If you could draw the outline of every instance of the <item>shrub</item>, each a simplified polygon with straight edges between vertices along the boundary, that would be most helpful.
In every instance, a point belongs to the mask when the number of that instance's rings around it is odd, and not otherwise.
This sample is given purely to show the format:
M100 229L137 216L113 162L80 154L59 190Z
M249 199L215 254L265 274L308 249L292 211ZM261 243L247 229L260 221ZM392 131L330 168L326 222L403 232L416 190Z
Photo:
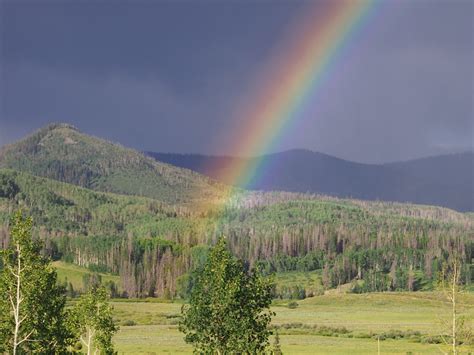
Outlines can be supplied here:
M293 309L297 308L299 306L297 302L293 301L288 304L288 308Z

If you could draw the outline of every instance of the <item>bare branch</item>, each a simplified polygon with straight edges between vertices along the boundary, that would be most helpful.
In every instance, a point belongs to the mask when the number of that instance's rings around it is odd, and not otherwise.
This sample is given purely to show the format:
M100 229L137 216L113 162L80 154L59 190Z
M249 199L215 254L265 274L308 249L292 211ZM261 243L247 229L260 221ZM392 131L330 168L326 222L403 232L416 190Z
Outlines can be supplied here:
M17 344L17 346L24 342L28 340L28 339L32 334L34 331L33 329L29 334L24 337L21 341L17 342L16 346Z

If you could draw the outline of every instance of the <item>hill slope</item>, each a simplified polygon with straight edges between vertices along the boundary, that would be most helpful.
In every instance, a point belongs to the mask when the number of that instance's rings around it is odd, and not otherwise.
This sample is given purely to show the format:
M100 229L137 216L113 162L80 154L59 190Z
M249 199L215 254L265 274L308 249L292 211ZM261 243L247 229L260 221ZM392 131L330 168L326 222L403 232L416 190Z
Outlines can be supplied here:
M197 173L156 161L132 149L81 133L75 128L67 124L52 124L13 144L3 147L0 151L0 167L14 169L32 174L74 184L95 190L109 192L150 197L170 203L187 203L200 199L213 199L218 197L222 191L222 186Z
M264 156L261 163L265 166L265 174L252 182L248 188L267 191L274 190L317 193L341 197L350 197L360 199L407 202L442 206L462 211L474 211L474 153L455 154L382 165L354 163L327 155L304 150L293 150ZM219 170L208 170L208 166L223 166L241 158L198 155L187 155L146 152L151 156L160 161L187 168L219 180L220 174Z
M12 211L21 208L34 218L35 226L41 227L43 235L65 236L99 236L104 235L114 237L125 236L130 233L148 235L148 226L153 226L153 234L165 235L170 231L180 230L181 226L185 227L185 219L178 214L187 215L186 209L173 207L156 200L137 196L128 196L95 191L74 185L32 175L9 169L0 169L0 230L7 225Z
M284 193L248 193L257 203L246 203L224 209L217 220L215 215L191 215L184 208L168 206L153 199L93 191L78 186L7 169L0 169L0 247L8 241L8 220L11 212L20 207L34 218L35 233L45 241L46 252L56 259L97 270L119 274L125 291L131 296L176 295L180 287L178 281L205 257L208 245L223 235L227 236L230 248L236 255L252 264L258 263L268 272L306 272L318 270L325 276L325 287L329 288L350 282L356 278L365 280L364 289L368 291L410 288L408 275L414 266L416 279L413 289L421 289L431 285L444 258L458 245L468 273L472 264L474 220L470 214L464 214L438 207L334 199ZM389 275L395 264L398 270L395 278Z
M130 233L138 235L166 235L171 231L180 233L198 226L214 226L215 215L195 215L188 209L170 205L146 197L122 195L95 191L78 186L9 169L0 169L0 225L6 226L11 212L20 207L29 213L35 219L35 224L56 235L97 235L126 236ZM474 225L474 213L461 213L441 207L354 200L348 200L319 196L278 192L249 192L242 194L238 204L229 205L220 217L220 222L233 221L234 227L239 228L243 226L245 220L251 220L247 228L272 228L277 224L288 222L292 226L298 226L308 222L333 222L337 219L345 219L355 211L355 216L365 215L383 219L382 225L401 219L407 218L423 220L438 224L452 224L471 229ZM267 211L295 206L301 207L285 216L273 215ZM309 206L311 210L315 209L322 216L310 217L304 210ZM203 224L198 219L210 221ZM301 217L303 222L297 223Z

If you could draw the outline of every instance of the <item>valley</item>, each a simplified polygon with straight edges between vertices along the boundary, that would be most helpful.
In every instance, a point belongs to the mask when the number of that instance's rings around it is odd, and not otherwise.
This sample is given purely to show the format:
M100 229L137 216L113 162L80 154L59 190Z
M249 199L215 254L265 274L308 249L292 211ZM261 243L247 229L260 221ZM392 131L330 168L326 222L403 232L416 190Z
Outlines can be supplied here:
M177 327L180 307L189 299L195 280L195 272L206 262L211 245L224 235L232 254L275 281L272 309L277 313L271 324L280 334L282 350L289 353L346 353L350 349L359 354L377 352L377 338L381 336L383 353L435 353L440 346L437 314L448 306L437 284L444 264L453 254L462 259L461 278L467 292L463 297L463 313L471 320L474 243L474 215L436 206L351 199L297 192L251 191L226 186L191 171L155 161L127 148L79 132L76 128L60 124L46 127L15 144L2 148L0 156L0 241L5 248L9 236L8 226L11 213L20 208L34 219L33 236L42 240L45 254L50 257L71 302L95 285L103 284L113 298L114 318L122 328L113 339L119 353L177 353L190 351Z
M30 1L0 0L0 354L96 355L161 354L251 355L413 355L417 354L474 355L474 178L473 43L474 1L318 0L262 0Z

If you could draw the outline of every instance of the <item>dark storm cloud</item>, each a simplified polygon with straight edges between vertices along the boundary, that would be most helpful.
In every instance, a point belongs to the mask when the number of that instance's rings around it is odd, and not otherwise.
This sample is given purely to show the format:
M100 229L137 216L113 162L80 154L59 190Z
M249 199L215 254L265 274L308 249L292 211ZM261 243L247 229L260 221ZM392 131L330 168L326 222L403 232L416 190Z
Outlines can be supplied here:
M67 121L92 134L102 136L139 149L180 152L231 153L224 147L216 147L213 138L231 136L234 125L230 120L234 111L247 95L253 95L249 89L268 61L288 25L304 10L304 2L151 2L123 3L101 2L21 2L4 0L1 4L2 71L1 88L0 144L10 142L50 121ZM386 1L364 27L335 66L321 92L309 100L307 107L273 149L306 148L361 161L388 161L473 148L473 5L471 1Z

